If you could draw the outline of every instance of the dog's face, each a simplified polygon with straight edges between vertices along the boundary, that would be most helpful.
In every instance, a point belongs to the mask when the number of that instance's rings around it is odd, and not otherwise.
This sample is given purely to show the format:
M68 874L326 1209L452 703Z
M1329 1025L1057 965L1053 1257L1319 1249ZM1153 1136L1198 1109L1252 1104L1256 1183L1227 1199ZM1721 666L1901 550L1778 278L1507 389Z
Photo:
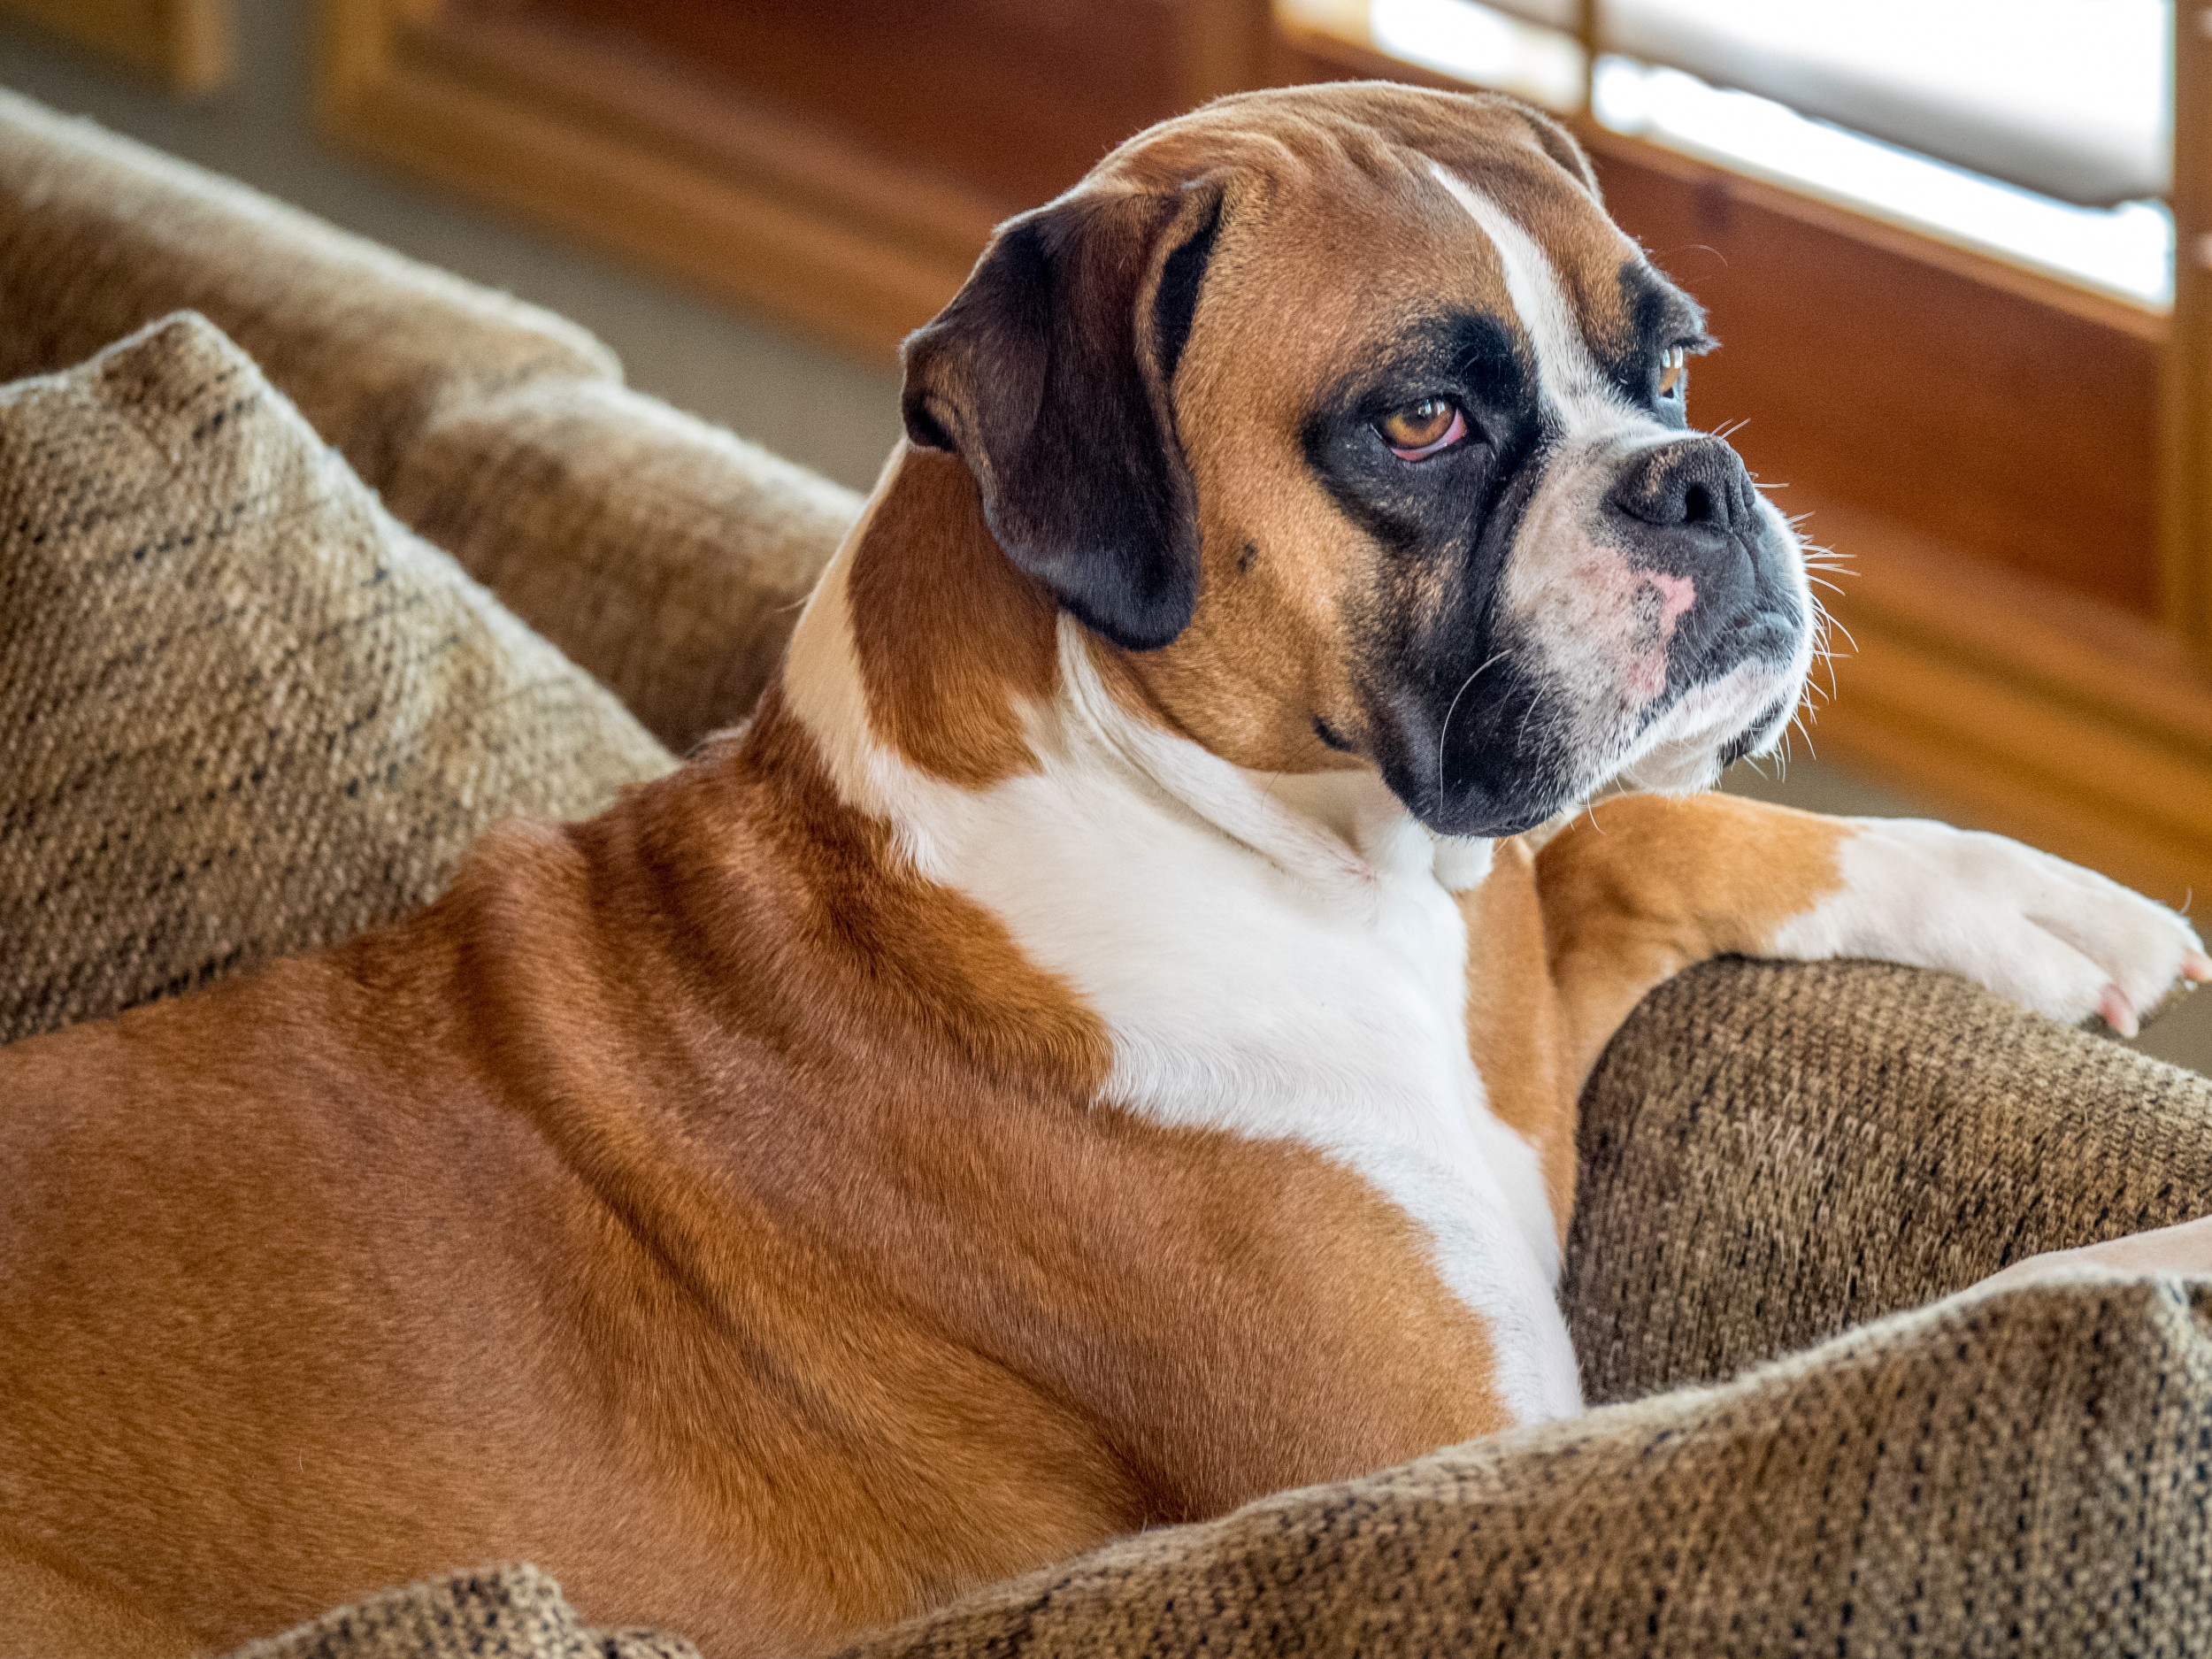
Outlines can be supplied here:
M912 437L964 455L1001 545L1118 649L1154 706L1184 732L1238 764L1271 772L1370 764L1431 828L1451 834L1504 834L1538 823L1619 778L1655 788L1691 787L1778 736L1797 701L1811 651L1813 611L1796 540L1725 443L1688 426L1686 357L1706 346L1700 312L1605 216L1579 151L1558 127L1509 101L1362 84L1232 98L1133 140L1066 198L1006 227L954 305L909 344L906 408Z

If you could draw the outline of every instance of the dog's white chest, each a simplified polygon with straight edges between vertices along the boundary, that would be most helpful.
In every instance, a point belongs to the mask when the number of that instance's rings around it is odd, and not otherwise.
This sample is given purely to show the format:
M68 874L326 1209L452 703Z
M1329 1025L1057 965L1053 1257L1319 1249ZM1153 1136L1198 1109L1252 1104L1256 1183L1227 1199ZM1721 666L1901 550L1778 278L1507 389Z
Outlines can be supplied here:
M1316 786L1255 778L1187 741L1127 717L1099 680L1078 625L1061 619L1058 695L1032 713L1035 769L974 792L920 773L872 740L851 651L841 557L818 590L794 643L791 691L848 798L888 821L919 872L965 894L997 916L1030 958L1071 987L1110 1027L1115 1062L1103 1098L1156 1121L1313 1146L1357 1172L1425 1229L1442 1281L1489 1325L1502 1402L1522 1422L1578 1411L1578 1370L1555 1297L1556 1233L1533 1149L1489 1112L1467 1047L1465 926L1437 872L1446 856L1374 780L1327 811L1279 798Z
M1555 1300L1556 1233L1534 1150L1489 1111L1467 1045L1466 932L1456 902L1433 876L1434 842L1409 821L1357 856L1343 846L1335 872L1283 868L1171 799L1135 788L1115 771L1051 765L974 801L974 810L1002 821L939 842L945 878L1002 917L1027 954L1069 983L1110 1027L1116 1060L1104 1098L1159 1122L1314 1146L1356 1171L1427 1229L1441 1279L1491 1325L1504 1402L1524 1422L1579 1409L1574 1358Z

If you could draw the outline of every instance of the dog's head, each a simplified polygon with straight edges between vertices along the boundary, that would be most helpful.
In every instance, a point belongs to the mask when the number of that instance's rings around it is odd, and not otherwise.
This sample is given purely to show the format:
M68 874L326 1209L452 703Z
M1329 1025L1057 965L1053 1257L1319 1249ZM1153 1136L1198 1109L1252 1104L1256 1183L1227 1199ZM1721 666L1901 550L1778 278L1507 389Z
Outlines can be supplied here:
M1811 648L1812 610L1797 541L1726 443L1688 426L1686 357L1707 347L1701 312L1604 214L1586 160L1563 129L1511 100L1363 84L1243 95L1133 139L1065 197L1003 226L959 296L906 345L905 423L914 443L958 451L973 472L991 530L1010 557L1120 653L1156 707L1188 735L1243 766L1285 772L1371 763L1409 810L1440 833L1502 834L1535 825L1617 778L1659 788L1694 787L1780 734L1799 696Z

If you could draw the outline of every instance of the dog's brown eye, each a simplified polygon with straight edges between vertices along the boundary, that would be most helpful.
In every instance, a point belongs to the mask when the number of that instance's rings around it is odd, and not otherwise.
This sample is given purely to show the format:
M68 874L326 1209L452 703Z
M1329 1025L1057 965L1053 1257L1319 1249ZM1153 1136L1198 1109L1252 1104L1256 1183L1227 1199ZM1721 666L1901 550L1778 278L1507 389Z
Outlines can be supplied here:
M1395 455L1405 460L1419 459L1449 447L1467 435L1465 419L1458 406L1448 399L1432 397L1386 415L1376 423L1377 429Z
M1686 350L1683 346L1678 345L1668 348L1662 358L1657 390L1659 398L1667 399L1680 396L1685 389L1686 379Z

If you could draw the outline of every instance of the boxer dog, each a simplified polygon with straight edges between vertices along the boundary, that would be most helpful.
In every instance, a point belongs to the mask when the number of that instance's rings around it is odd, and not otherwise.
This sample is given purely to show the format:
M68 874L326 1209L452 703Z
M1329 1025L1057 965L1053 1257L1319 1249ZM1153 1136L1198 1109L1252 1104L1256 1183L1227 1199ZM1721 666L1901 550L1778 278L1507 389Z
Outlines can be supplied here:
M1107 1539L1578 1409L1577 1371L1554 1288L1573 1193L1576 1097L1608 1038L1649 987L1714 953L1878 956L1962 972L2049 1016L2118 1025L2212 967L2179 918L2099 878L2006 841L1924 823L1830 820L1694 792L1784 731L1819 631L1798 541L1726 444L1688 423L1686 358L1708 346L1698 310L1606 217L1586 160L1558 126L1505 99L1356 84L1234 96L1133 139L1064 198L1002 227L956 299L907 345L903 442L816 593L752 721L589 824L496 829L434 908L343 949L0 1054L0 1634L43 1654L216 1651L380 1586L489 1558L542 1563L590 1617L663 1624L718 1655L804 1652Z

